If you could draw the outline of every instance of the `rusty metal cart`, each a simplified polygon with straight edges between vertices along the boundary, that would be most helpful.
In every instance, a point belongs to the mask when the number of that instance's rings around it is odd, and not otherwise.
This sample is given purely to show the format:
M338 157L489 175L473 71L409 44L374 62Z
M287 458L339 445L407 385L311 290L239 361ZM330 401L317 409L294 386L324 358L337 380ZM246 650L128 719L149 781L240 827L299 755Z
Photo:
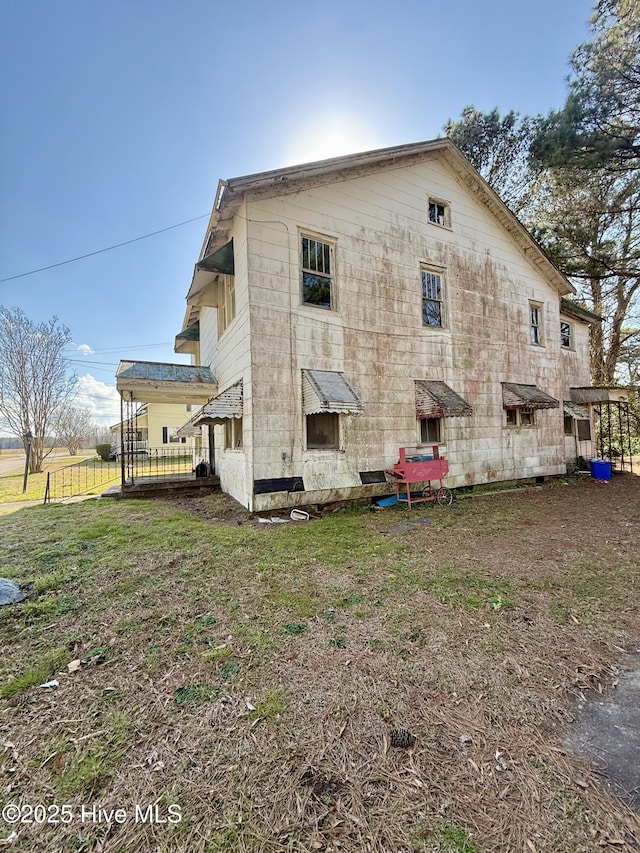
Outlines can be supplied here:
M409 509L413 503L435 501L441 506L451 506L453 499L451 490L443 486L443 478L449 473L448 460L439 458L439 446L434 446L399 447L399 461L391 468L384 471L394 481L398 503L407 502ZM419 495L412 495L411 488L417 484L424 484Z

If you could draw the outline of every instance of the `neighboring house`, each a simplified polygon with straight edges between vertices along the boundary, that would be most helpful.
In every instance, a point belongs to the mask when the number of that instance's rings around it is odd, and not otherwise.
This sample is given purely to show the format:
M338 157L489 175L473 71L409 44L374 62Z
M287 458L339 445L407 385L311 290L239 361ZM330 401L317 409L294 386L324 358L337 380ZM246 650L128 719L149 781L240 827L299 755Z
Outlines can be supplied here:
M190 354L196 371L210 368L217 390L183 427L181 434L202 434L201 443L210 447L222 488L251 510L325 502L384 493L384 470L397 462L399 446L436 445L449 461L448 487L561 474L579 457L594 454L592 405L618 392L589 388L589 325L600 320L567 300L574 291L532 237L449 140L439 140L364 153L220 182L204 244L189 291L183 328L176 338L176 351ZM118 389L134 398L126 369L118 372ZM135 393L144 400L142 384Z
M135 411L127 418L110 427L112 453L119 458L123 443L126 448L134 453L163 452L167 447L176 449L178 445L186 445L192 450L194 446L193 438L178 436L178 430L198 406L192 405L165 403L145 403L136 407Z

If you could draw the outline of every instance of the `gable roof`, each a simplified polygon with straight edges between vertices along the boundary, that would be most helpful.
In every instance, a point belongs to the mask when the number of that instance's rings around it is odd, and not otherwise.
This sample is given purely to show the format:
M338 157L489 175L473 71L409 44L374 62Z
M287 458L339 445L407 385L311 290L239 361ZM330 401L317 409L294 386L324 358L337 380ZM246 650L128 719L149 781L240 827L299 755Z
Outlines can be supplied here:
M435 157L449 166L464 185L495 216L527 258L552 285L560 296L575 293L574 289L568 280L553 264L543 249L449 138L441 138L433 140L363 152L219 181L211 217L206 232L200 258L211 253L228 242L234 216L245 197L274 196L292 192L304 187L323 184L371 173L397 165L407 165Z

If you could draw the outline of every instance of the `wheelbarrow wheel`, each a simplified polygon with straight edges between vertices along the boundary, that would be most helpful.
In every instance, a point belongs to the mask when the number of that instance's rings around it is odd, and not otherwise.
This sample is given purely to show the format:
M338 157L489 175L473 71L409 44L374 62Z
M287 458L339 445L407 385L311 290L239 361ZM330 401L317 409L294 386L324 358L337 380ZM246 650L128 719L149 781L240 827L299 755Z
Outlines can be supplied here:
M451 506L453 499L453 495L450 489L443 487L437 491L436 495L436 499L439 506Z

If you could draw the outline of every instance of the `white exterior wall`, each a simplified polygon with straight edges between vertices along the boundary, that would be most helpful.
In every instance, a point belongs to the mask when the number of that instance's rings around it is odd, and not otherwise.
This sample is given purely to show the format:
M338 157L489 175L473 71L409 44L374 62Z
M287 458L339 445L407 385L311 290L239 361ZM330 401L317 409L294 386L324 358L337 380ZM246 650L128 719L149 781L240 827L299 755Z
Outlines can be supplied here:
M418 443L413 381L422 378L443 380L474 407L471 418L445 418L443 439L450 465L449 486L563 473L565 469L562 408L536 412L536 428L506 428L501 381L535 384L560 401L569 398L568 385L589 385L588 358L583 352L561 353L558 294L524 256L501 226L437 159L416 165L392 167L377 173L247 203L248 277L250 287L252 386L245 385L245 402L251 394L253 479L303 476L306 492L316 493L362 486L358 471L381 470L397 461L398 447ZM343 371L366 405L363 415L343 417L343 451L305 451L301 395L301 369ZM299 250L301 230L335 240L336 311L301 305ZM446 329L422 326L420 263L442 266L445 275ZM451 206L451 229L428 222L428 196L447 200ZM529 300L543 304L543 347L529 344ZM283 504L283 494L258 496L255 507ZM250 417L246 417L245 442L248 451ZM563 373L568 360L572 363L568 377Z
M234 230L228 236L234 240L235 290L236 315L218 340L217 308L203 306L200 310L200 353L202 364L210 367L217 381L219 394L238 381L243 379L243 448L239 450L224 449L224 426L213 426L215 438L215 473L219 475L221 488L245 506L250 507L253 488L253 480L250 469L252 456L251 447L251 371L249 341L249 310L247 264L247 240L246 225L243 219L236 217ZM203 427L203 444L207 444L206 432L209 427Z

